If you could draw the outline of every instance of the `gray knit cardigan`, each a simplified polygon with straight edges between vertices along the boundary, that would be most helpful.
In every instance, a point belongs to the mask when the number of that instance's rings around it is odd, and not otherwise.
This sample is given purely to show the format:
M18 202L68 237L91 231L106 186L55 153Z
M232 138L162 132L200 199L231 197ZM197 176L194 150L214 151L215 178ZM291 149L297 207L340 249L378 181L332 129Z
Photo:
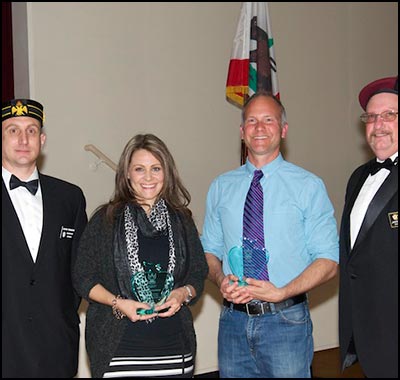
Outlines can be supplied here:
M101 379L118 346L127 324L132 322L126 318L119 320L113 316L111 307L90 300L88 296L90 291L96 284L100 284L114 294L118 294L118 287L113 258L113 226L105 220L104 209L101 209L91 218L80 240L77 259L73 272L73 282L75 289L79 295L88 300L89 304L86 317L86 328L85 332L86 348L89 358L92 377ZM183 265L188 268L183 280L175 284L175 288L187 284L193 285L197 295L189 305L196 303L202 295L205 279L208 273L208 267L196 227L192 219L179 214L171 220L173 234L183 234L186 245L187 256L184 264L177 260L176 267ZM194 356L196 352L196 338L191 311L187 306L183 306L178 313L182 323L182 330Z

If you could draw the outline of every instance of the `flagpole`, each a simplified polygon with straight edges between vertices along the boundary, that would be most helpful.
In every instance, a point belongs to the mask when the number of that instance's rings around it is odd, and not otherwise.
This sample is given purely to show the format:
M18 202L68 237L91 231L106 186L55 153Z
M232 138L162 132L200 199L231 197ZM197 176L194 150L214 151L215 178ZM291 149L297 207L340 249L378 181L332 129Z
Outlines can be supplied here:
M246 162L247 157L248 153L248 150L242 138L241 143L241 160L240 165L244 165Z

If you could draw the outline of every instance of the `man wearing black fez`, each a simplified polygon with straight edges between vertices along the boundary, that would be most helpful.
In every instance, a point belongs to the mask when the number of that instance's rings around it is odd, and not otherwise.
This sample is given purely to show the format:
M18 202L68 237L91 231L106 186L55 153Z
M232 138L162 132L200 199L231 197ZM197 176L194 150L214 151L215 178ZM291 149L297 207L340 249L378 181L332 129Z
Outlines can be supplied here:
M351 176L347 186L340 235L340 281L339 304L339 331L341 358L343 370L358 360L366 377L398 378L398 164L398 77L389 77L374 81L365 86L359 94L360 105L365 111L360 118L365 128L366 141L376 157L355 170Z
M72 378L78 371L79 321L78 308L81 300L73 290L71 279L71 268L74 263L79 239L87 222L85 198L80 188L72 184L40 173L37 167L37 160L46 139L42 130L44 122L43 106L39 102L29 99L16 99L2 103L2 378Z

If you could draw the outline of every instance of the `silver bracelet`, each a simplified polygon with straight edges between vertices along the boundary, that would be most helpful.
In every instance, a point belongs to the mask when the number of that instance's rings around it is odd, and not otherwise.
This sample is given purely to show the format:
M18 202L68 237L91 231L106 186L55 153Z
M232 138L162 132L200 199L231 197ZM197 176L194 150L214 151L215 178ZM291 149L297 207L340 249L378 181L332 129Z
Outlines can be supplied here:
M112 301L112 312L116 319L120 320L124 318L125 316L125 314L120 311L117 307L117 303L118 299L122 299L123 298L119 295L117 295Z
M191 289L188 285L184 285L183 287L185 288L188 293L188 295L184 302L185 305L188 305L193 298L193 295Z

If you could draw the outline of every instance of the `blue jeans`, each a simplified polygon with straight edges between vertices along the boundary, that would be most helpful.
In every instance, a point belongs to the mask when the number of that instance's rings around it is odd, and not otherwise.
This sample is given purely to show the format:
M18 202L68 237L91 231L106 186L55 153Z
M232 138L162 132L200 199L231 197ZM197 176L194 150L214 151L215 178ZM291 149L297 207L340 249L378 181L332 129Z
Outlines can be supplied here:
M223 306L220 316L218 339L218 348L219 370L221 378L311 378L310 368L313 357L312 323L307 301L274 313L268 313L258 316L249 316L244 312Z

